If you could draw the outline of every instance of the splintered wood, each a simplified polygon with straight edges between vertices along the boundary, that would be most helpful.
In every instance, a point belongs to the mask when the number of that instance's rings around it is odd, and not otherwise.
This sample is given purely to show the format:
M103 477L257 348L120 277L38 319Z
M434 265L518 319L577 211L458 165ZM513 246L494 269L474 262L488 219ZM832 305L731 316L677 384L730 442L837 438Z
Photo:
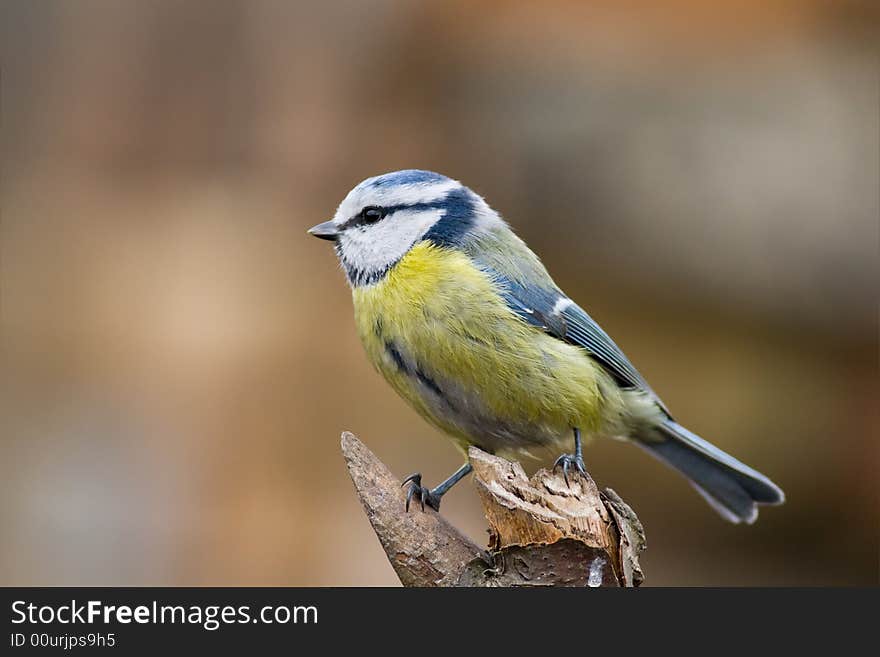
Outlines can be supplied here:
M520 465L471 447L468 455L474 470L474 482L483 504L490 535L488 550L481 549L430 508L423 512L415 506L407 513L404 507L405 492L397 478L351 432L342 435L342 451L365 512L393 568L404 586L638 586L644 578L638 562L638 553L645 548L644 532L634 512L610 488L600 492L591 478L570 472L567 485L561 473L541 469L529 479Z

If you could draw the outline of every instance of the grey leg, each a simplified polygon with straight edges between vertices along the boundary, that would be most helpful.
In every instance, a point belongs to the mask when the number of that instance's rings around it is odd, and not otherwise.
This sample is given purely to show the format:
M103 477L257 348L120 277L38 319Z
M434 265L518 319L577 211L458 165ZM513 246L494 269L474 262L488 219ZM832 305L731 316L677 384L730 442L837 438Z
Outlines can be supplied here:
M570 467L574 466L581 475L587 476L582 455L582 442L579 428L573 428L575 443L575 450L574 454L564 454L557 458L553 467L554 472L561 464L563 469L563 473L566 485L570 485L568 479L568 472Z
M408 512L411 499L417 494L421 504L422 511L424 511L426 504L437 511L439 511L440 502L443 495L447 492L459 481L472 471L472 467L469 463L465 463L458 470L436 487L432 489L427 489L421 485L421 473L415 473L409 476L404 480L402 485L411 484L406 499L406 509Z

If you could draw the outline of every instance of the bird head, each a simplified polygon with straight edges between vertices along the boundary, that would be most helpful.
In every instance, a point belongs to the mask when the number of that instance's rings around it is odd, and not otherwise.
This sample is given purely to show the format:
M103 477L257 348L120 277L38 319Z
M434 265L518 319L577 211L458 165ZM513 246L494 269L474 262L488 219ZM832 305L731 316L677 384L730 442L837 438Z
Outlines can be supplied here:
M402 170L366 179L351 190L339 206L333 219L312 227L308 232L316 237L334 241L337 254L352 286L373 284L379 280L418 243L428 240L440 247L457 248L467 239L503 222L481 197L457 181L436 173L420 170Z

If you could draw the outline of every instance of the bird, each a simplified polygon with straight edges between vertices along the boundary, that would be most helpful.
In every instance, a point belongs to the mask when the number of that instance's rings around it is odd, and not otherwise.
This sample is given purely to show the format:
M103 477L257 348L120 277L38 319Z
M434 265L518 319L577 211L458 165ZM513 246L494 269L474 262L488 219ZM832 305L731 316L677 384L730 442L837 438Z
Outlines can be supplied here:
M615 438L635 444L681 473L722 517L734 523L754 523L760 506L784 503L784 492L768 478L677 423L668 408L607 333L581 307L558 287L539 258L482 197L455 179L429 171L410 168L367 178L350 190L331 219L307 230L312 236L331 241L351 289L356 329L370 362L397 393L426 420L450 437L466 458L469 445L511 459L548 450L562 453L553 464L569 485L569 475L585 474L583 442L594 437ZM433 488L423 486L420 472L405 478L407 512L413 498L439 512L441 498L473 469L467 461L450 477Z

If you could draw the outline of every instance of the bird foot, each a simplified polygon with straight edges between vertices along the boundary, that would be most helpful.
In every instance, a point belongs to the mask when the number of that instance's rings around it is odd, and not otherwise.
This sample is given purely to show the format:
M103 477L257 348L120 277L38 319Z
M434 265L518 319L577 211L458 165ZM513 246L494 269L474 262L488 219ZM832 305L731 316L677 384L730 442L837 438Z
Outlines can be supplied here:
M421 485L421 473L416 472L410 475L404 479L402 486L410 485L407 494L405 507L407 512L409 511L410 503L414 496L420 503L421 509L424 513L426 505L439 512L441 497L432 490Z
M570 485L568 477L569 469L573 467L582 475L585 477L587 476L584 463L582 456L575 454L563 454L555 460L553 467L554 472L561 466L563 470L563 474L566 485L570 487Z

